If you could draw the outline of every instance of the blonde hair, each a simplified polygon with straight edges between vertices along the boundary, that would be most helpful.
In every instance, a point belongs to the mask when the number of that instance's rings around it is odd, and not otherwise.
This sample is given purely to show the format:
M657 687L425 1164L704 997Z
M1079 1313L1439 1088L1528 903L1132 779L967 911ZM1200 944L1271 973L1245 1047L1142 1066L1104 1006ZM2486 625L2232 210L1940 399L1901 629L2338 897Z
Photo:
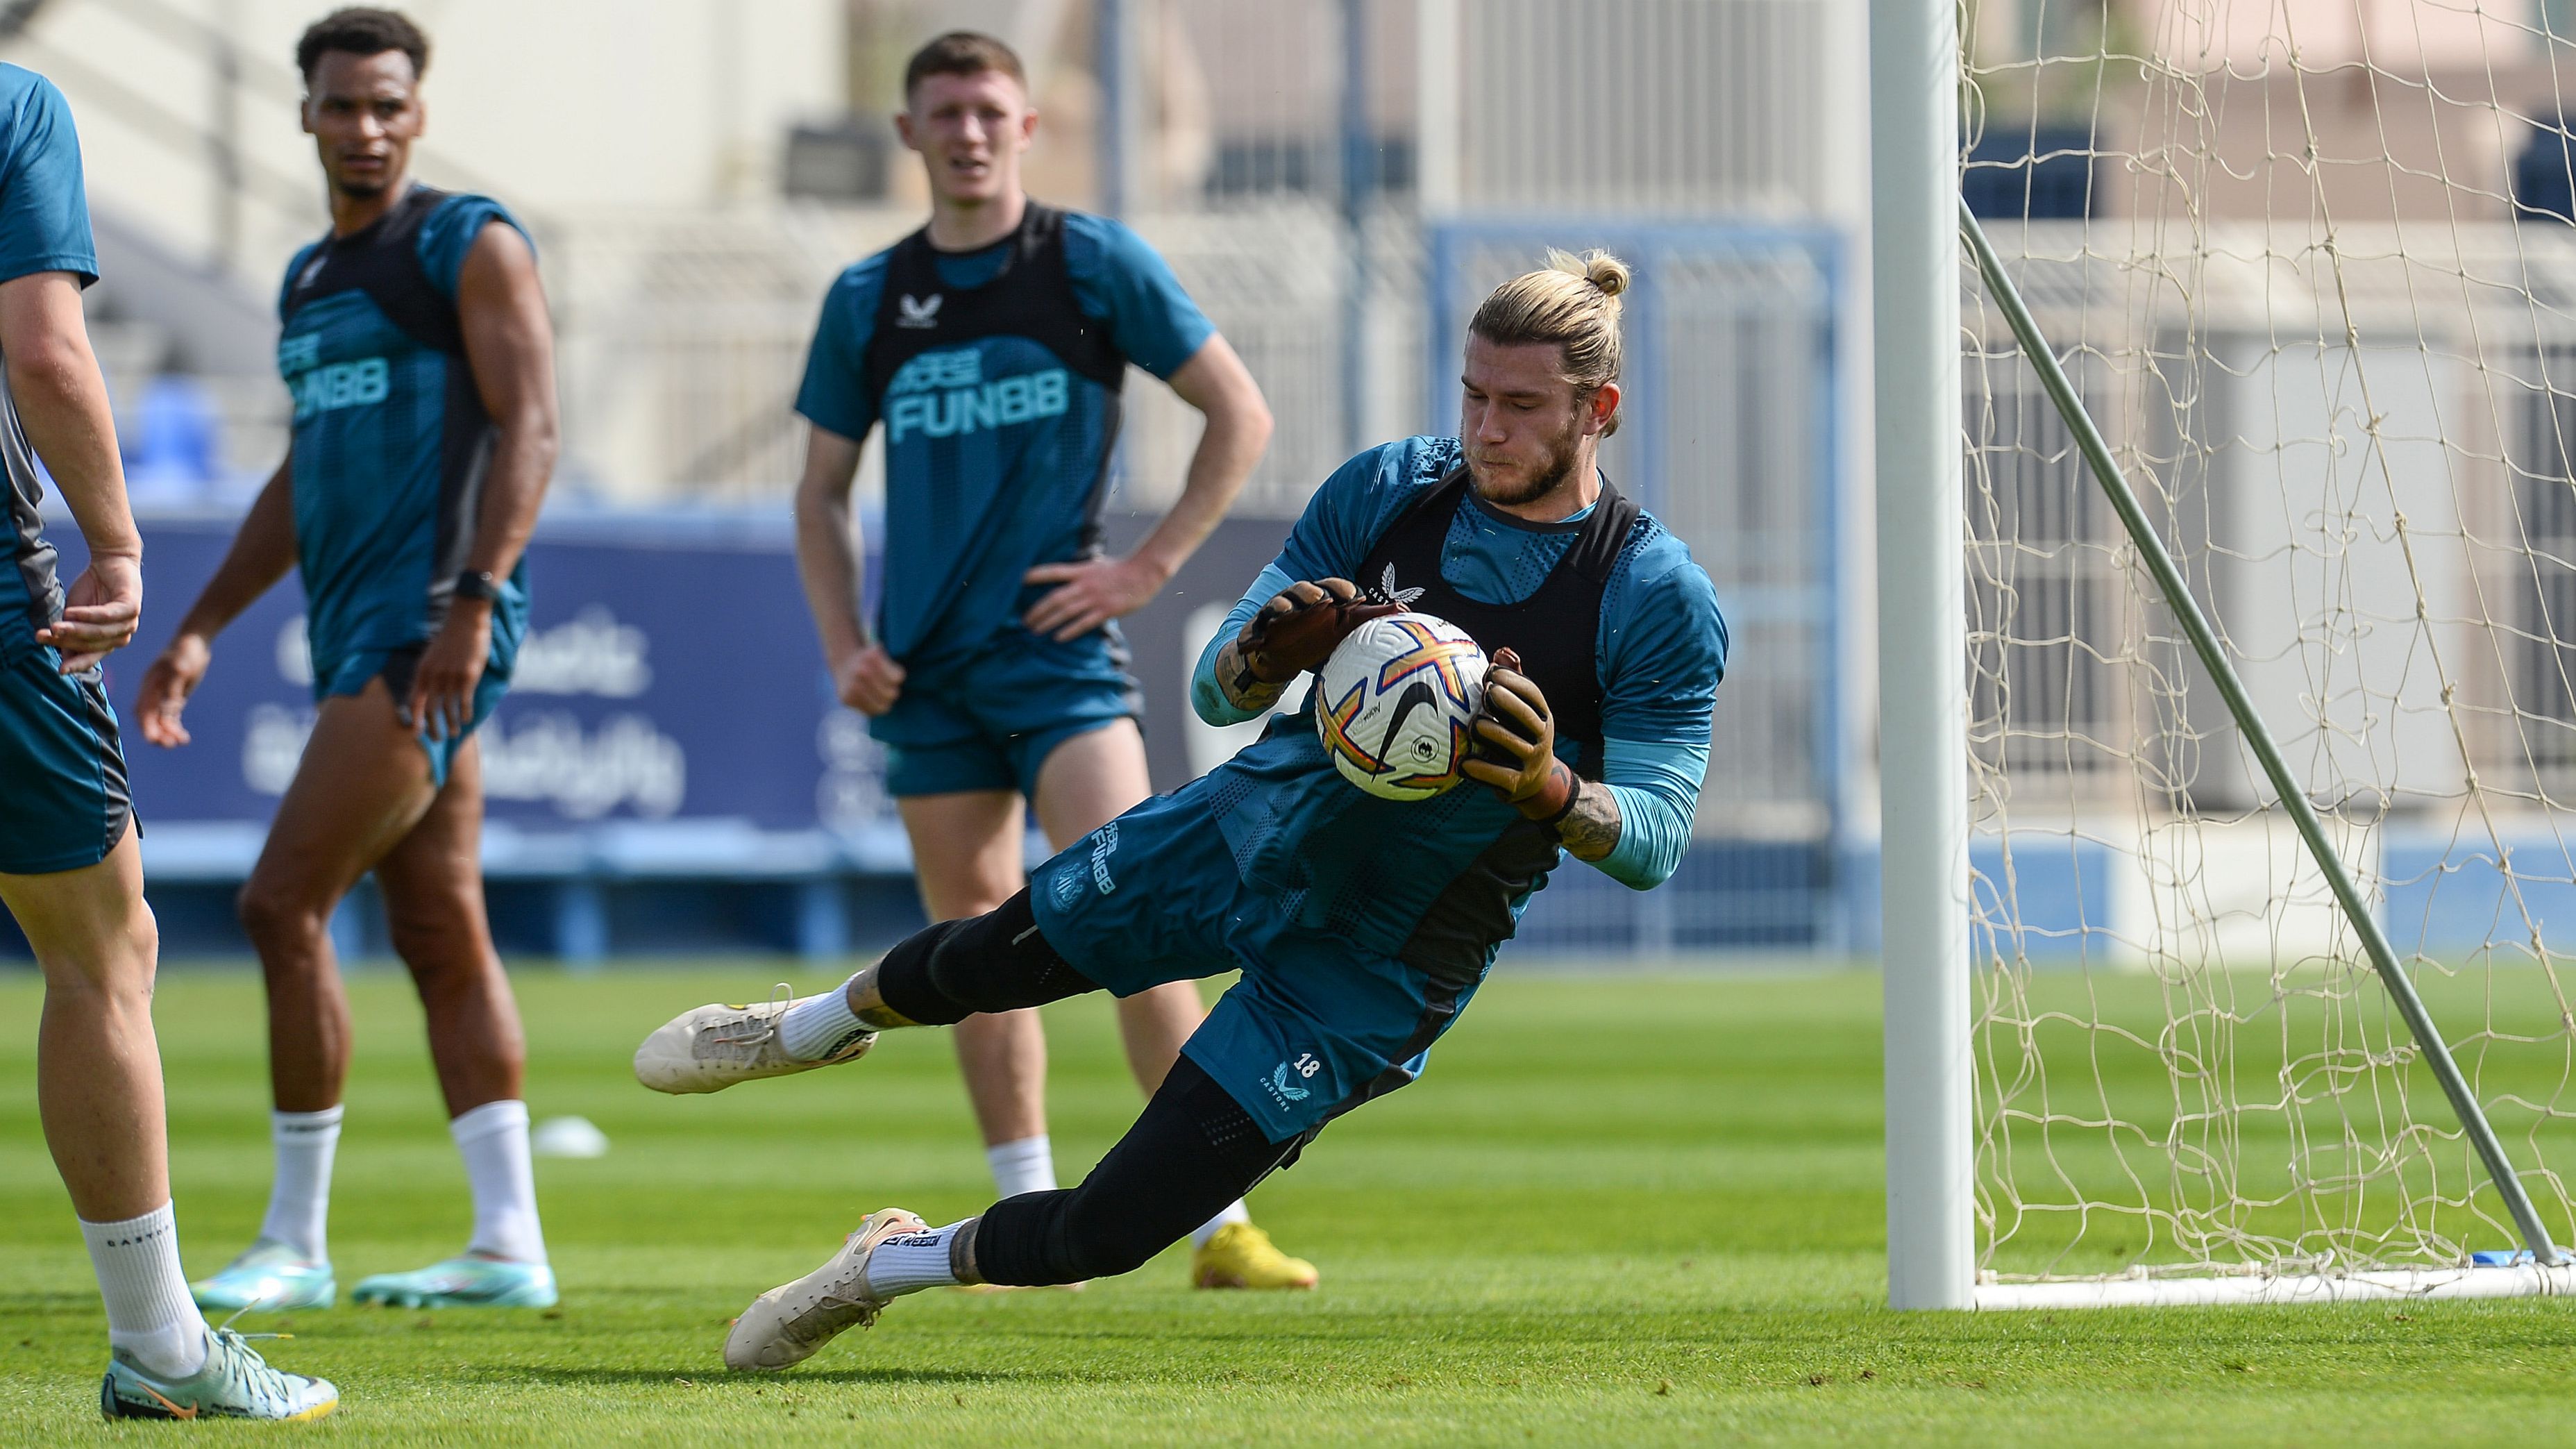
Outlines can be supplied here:
M1578 255L1551 247L1546 254L1546 267L1520 275L1495 290L1478 308L1470 322L1471 333L1499 345L1542 343L1558 345L1564 362L1559 375L1579 391L1590 392L1618 379L1621 367L1620 296L1631 284L1630 267L1611 254L1597 248ZM1603 434L1615 432L1618 422L1615 412Z

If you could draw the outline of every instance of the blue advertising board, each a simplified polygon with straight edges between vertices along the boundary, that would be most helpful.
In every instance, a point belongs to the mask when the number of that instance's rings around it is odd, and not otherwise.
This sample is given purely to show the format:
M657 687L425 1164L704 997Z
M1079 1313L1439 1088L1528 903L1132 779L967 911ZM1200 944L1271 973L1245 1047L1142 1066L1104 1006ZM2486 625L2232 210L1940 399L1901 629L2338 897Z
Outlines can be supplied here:
M551 507L530 549L531 626L510 693L481 733L488 803L485 861L496 930L505 944L580 961L615 953L775 946L822 958L893 940L917 925L907 848L866 721L834 700L795 570L791 522L783 504L752 510L601 512ZM171 751L144 742L131 723L139 678L228 549L237 514L146 515L146 624L106 665L108 690L123 719L147 868L168 949L185 953L247 949L231 927L231 889L245 874L298 763L314 716L300 590L292 573L216 639L213 665L185 715L194 742ZM1566 870L1522 925L1522 949L1589 955L1803 942L1803 925L1747 909L1780 896L1762 846L1702 847L1670 888L1640 897L1589 871ZM1277 519L1226 519L1156 601L1124 622L1136 674L1145 687L1144 731L1155 788L1168 790L1224 759L1257 727L1207 727L1186 706L1189 666L1241 590L1273 556L1286 525ZM382 951L371 909L353 905L334 926L346 956ZM1142 535L1152 519L1113 514L1103 522L1113 551ZM80 565L78 530L54 524L67 576ZM0 928L0 957L19 952Z
M695 857L821 832L840 866L887 872L909 868L898 819L883 786L883 754L860 717L834 700L795 568L789 510L779 504L754 510L591 511L551 506L527 552L532 617L509 693L480 734L491 834L505 857L513 839L577 833L644 848L651 839L696 841ZM193 743L173 750L145 743L131 723L139 679L231 545L237 513L145 515L147 597L143 629L106 664L107 689L120 714L147 849L161 872L238 876L294 773L315 714L301 590L293 571L216 638L212 665L184 715ZM1188 666L1213 623L1275 550L1283 525L1271 520L1227 520L1164 596L1125 624L1149 703L1145 727L1157 787L1169 789L1214 763L1236 739L1206 740L1184 705ZM54 524L67 579L83 558L77 529ZM1113 548L1144 532L1151 519L1108 518Z
M760 831L868 832L891 824L878 751L860 718L833 701L798 584L785 517L667 514L551 518L528 550L532 618L509 694L480 734L490 819L536 832L617 822L716 821ZM139 677L223 556L238 520L228 515L145 518L148 595L143 631L107 664L108 691L127 722L127 749L139 810L150 826L266 822L293 775L315 713L300 591L292 573L217 638L212 666L184 715L193 743L171 750L145 743L130 723ZM66 538L66 569L78 567L77 531Z

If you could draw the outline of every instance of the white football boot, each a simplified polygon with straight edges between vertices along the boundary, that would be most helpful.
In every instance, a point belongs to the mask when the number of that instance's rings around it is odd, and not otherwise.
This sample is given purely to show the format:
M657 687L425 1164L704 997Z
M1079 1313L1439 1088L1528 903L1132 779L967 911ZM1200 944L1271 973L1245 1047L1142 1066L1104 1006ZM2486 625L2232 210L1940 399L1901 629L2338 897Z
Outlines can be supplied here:
M206 1360L196 1373L179 1379L155 1375L123 1350L114 1350L101 1387L101 1408L105 1417L177 1420L232 1418L278 1421L312 1421L332 1413L340 1398L330 1381L273 1369L245 1340L250 1337L287 1337L281 1334L241 1335L224 1326L210 1330Z
M856 1060L872 1048L877 1034L863 1029L842 1041L818 1061L797 1060L786 1053L779 1027L788 1011L808 998L780 999L754 1005L706 1005L678 1016L648 1036L635 1053L633 1069L640 1084L670 1094L709 1094L743 1081L788 1075Z
M738 1371L775 1371L798 1364L846 1329L871 1325L886 1304L868 1295L864 1276L869 1255L878 1243L900 1234L929 1231L923 1220L911 1212L889 1207L869 1216L831 1259L810 1274L760 1295L732 1325L723 1352L728 1368Z

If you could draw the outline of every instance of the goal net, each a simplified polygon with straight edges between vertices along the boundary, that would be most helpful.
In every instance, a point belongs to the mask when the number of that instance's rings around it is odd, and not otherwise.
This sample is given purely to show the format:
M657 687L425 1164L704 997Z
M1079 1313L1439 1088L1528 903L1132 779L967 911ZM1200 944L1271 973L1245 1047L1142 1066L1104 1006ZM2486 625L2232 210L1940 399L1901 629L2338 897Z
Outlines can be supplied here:
M2013 278L2420 993L2549 1233L2576 1239L2564 1169L2576 1161L2576 1033L2566 981L2576 934L2576 246L2567 126L2576 119L2576 3L2526 0L2490 8L2416 0L1971 0L1962 15L1962 188ZM2372 965L1985 285L1970 268L1961 277L1977 1266L1980 1283L2445 1273L2524 1242Z

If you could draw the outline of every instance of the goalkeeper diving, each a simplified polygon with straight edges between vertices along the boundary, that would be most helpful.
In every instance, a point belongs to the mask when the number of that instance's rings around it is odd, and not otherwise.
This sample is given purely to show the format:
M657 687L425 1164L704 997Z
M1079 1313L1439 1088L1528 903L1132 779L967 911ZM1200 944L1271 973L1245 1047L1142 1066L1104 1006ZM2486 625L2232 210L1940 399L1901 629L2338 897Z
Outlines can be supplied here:
M1676 537L1599 474L1597 447L1618 426L1622 263L1551 252L1548 266L1505 283L1476 311L1465 350L1459 437L1406 439L1366 451L1334 472L1196 664L1192 704L1212 724L1256 719L1365 621L1407 606L1467 629L1493 659L1465 784L1424 802L1365 795L1336 771L1315 728L1312 693L1230 761L1173 793L1140 803L1050 860L1002 907L919 931L838 990L776 1007L699 1007L653 1033L635 1056L645 1086L685 1094L813 1068L789 1044L817 1041L836 1062L857 1060L845 1044L873 1031L938 1025L1103 990L1121 998L1161 984L1240 971L1129 1131L1076 1188L1017 1195L943 1228L895 1207L872 1213L814 1273L760 1295L733 1326L724 1354L732 1369L785 1369L904 1294L947 1284L1054 1285L1131 1272L1298 1155L1336 1117L1416 1079L1565 853L1637 890L1661 884L1681 861L1703 777L1728 636L1709 580Z

